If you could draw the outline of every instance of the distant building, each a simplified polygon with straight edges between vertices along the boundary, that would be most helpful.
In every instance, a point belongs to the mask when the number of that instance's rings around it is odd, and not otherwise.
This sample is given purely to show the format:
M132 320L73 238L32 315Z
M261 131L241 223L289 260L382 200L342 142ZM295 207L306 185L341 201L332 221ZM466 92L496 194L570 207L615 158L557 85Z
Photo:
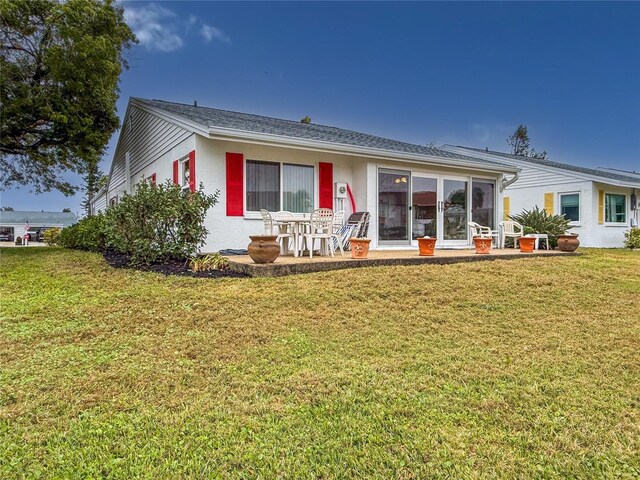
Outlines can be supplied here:
M77 222L77 218L73 212L45 212L23 211L0 211L0 240L9 241L13 241L18 236L22 236L27 225L29 226L29 231L32 232L32 236L37 235L41 230L55 227L64 228L72 225ZM37 237L31 239L36 241Z

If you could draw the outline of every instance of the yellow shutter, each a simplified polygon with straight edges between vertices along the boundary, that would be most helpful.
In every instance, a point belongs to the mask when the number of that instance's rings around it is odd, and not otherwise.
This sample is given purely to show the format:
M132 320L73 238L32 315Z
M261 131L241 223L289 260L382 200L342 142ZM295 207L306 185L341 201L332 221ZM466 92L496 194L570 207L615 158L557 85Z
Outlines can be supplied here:
M504 220L509 220L510 210L510 197L506 196L503 199Z
M553 215L554 213L554 192L544 193L544 208L546 211L547 215Z
M604 190L599 190L598 193L598 224L603 224L604 222L604 200L605 194Z

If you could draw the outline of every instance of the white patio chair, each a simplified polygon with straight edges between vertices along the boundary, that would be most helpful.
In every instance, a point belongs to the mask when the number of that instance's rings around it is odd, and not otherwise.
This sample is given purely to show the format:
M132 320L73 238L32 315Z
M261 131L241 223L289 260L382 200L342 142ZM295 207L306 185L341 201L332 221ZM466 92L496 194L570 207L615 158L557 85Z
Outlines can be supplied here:
M499 223L501 231L501 238L500 247L503 248L505 247L505 239L509 237L514 239L514 249L516 248L520 238L524 235L524 227L517 222L513 221L503 221Z
M475 237L482 237L486 238L491 237L494 242L499 246L499 232L496 230L491 230L491 228L487 226L483 226L475 222L467 222L470 229L471 239Z
M273 218L270 213L270 212L265 209L259 209L262 216L264 225L264 235L277 235L276 241L280 244L282 253L287 255L289 248L289 244L293 236L288 230L281 231L280 227L278 232L274 233L274 229Z
M332 227L332 238L331 242L335 252L335 245L337 244L340 250L342 255L344 255L343 245L344 239L342 232L343 232L345 212L344 210L340 210L336 212L335 211L334 215Z
M323 250L322 245L323 244L328 247L332 257L334 256L334 250L332 238L334 237L333 230L333 211L330 209L323 208L312 211L310 218L310 231L304 235L308 247L310 258L313 258L314 243L317 238L321 241L321 251Z
M345 211L343 210L339 210L334 213L333 224L333 233L337 233L342 227L344 223Z

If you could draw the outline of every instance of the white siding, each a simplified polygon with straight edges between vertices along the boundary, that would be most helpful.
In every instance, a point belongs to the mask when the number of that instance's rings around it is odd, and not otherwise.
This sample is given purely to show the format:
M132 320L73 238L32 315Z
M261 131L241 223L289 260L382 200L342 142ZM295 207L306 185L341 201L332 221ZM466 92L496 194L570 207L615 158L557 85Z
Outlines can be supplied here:
M92 202L92 211L95 215L96 214L100 212L104 212L106 209L107 203L106 196L106 192L99 196L100 197L95 197Z
M139 182L142 177L147 177L152 173L156 173L158 183L172 178L171 164L173 160L180 158L195 148L194 134L182 128L132 105L121 131L109 180L108 197L120 196L127 190L126 185L134 185ZM130 172L129 179L125 178L125 160L128 152L130 160Z

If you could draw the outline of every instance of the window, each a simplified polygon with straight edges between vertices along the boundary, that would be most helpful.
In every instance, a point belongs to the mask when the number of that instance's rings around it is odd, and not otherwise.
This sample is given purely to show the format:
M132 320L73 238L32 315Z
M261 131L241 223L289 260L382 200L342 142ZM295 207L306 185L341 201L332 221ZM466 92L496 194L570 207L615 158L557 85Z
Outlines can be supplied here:
M613 194L605 193L605 222L612 223L626 223L626 196L622 194Z
M565 216L565 218L573 222L580 222L580 197L578 193L568 193L566 194L559 194L560 200L560 213Z
M189 167L189 161L188 157L180 162L180 184L183 189L188 189L190 184L189 183L190 174Z
M109 205L112 206L117 205L118 201L118 197L116 196L112 198L111 198L109 202Z
M296 213L307 213L312 211L314 206L314 167L305 165L284 164L273 162L246 160L246 211L256 211L263 209L274 211L284 210Z

